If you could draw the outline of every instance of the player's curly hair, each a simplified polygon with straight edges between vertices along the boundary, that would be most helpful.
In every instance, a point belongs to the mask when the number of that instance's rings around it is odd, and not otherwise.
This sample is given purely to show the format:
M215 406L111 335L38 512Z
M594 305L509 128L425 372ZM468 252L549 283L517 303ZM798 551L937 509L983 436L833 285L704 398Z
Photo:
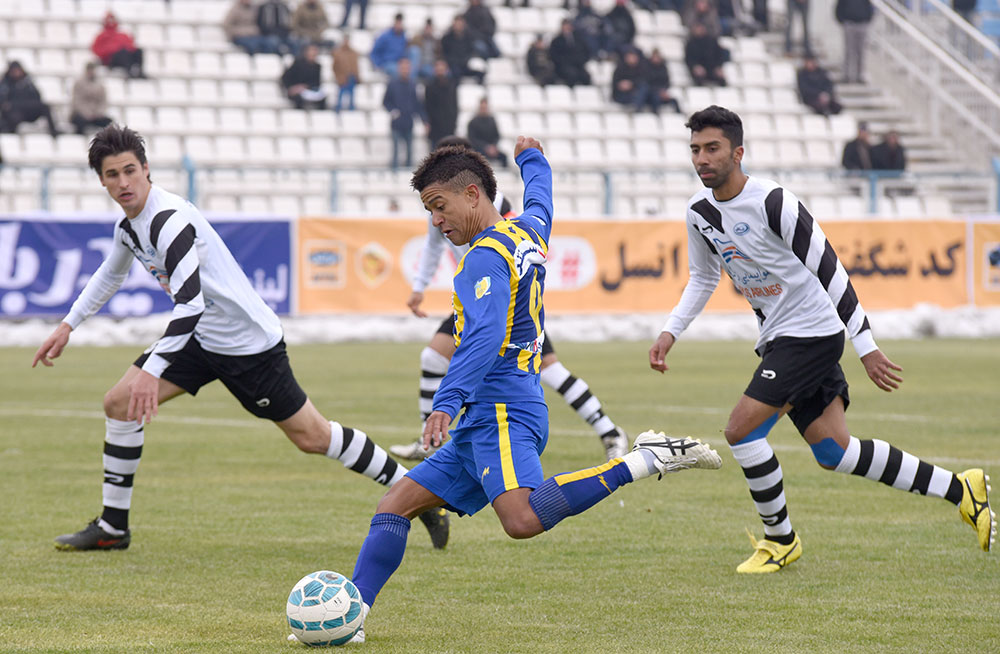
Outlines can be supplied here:
M88 154L88 164L101 177L103 160L107 157L129 152L135 155L140 164L146 164L145 142L142 136L135 131L125 126L112 123L97 132L90 143Z
M457 193L470 184L475 184L484 192L491 202L495 200L497 189L496 179L493 170L487 161L480 153L461 146L445 146L436 149L426 156L412 176L411 186L419 193L432 184L441 184Z
M743 146L743 127L741 119L736 113L717 105L712 105L691 115L685 126L693 132L697 132L710 127L714 127L720 129L725 137L729 140L733 148Z

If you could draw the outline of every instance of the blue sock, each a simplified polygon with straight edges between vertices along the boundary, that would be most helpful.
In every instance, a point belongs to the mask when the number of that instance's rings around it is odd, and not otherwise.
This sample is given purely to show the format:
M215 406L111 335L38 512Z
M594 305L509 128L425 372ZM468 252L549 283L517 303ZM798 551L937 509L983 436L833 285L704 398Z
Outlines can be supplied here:
M632 475L626 463L620 459L615 459L600 466L554 476L546 480L529 494L529 504L538 517L544 529L548 531L564 518L581 513L607 497L615 490L621 486L632 481Z
M372 519L369 533L360 550L353 574L353 582L360 592L365 603L371 606L380 590L399 566L403 558L411 522L405 517L390 513L378 513Z

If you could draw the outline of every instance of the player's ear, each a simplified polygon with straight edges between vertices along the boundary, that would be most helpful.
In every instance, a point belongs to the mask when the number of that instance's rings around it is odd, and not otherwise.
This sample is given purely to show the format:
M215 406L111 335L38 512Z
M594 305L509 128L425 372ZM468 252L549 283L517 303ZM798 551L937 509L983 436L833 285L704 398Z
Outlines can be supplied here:
M468 184L465 189L465 193L466 197L470 204L473 208L477 206L481 196L479 188L476 184Z
M734 148L734 161L737 165L740 163L744 155L745 150L743 145Z

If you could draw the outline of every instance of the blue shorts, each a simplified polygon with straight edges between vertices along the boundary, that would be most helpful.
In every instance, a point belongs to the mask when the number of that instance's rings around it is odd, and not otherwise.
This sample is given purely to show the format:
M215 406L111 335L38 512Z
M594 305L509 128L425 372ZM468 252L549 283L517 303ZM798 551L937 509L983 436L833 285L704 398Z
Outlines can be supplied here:
M520 402L506 404L476 403L467 405L466 410L450 433L450 439L434 454L408 472L407 476L445 501L448 508L461 514L474 514L504 492L518 488L537 488L544 479L539 458L547 444L548 432L547 404L540 402Z

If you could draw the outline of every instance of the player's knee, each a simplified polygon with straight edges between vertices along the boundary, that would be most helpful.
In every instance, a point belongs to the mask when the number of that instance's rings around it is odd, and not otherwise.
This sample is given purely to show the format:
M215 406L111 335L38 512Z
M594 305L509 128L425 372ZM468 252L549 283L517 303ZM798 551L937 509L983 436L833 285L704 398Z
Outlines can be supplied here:
M330 436L329 431L315 430L298 430L286 432L289 438L299 450L306 453L319 454L326 454L329 444Z
M809 444L817 463L823 468L829 470L835 469L842 459L845 452L844 448L833 439L828 437L823 439L817 443Z
M536 536L544 531L537 517L532 511L529 515L506 516L501 519L502 525L507 535L514 539L526 539Z
M128 399L128 395L119 392L118 387L114 387L105 394L103 402L103 406L106 417L118 420L127 420Z

